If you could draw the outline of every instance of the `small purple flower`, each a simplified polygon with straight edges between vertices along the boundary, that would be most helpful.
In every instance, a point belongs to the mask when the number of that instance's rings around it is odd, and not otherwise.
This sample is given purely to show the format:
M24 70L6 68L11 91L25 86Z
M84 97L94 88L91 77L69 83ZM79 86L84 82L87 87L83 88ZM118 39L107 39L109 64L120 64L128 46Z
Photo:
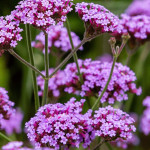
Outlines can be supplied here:
M7 91L3 88L0 87L0 123L1 123L2 119L10 119L11 115L13 115L15 113L15 109L13 108L14 104L14 103L10 101L8 95L7 96ZM0 124L0 128L1 128L1 124Z
M103 138L107 141L111 141L119 138L124 140L131 139L132 137L132 132L135 132L136 130L135 126L133 125L135 121L134 120L133 118L132 118L126 113L119 109L114 109L113 107L109 106L108 106L104 108L99 108L99 110L96 110L94 116L93 123L93 127L95 131L95 135Z
M28 138L29 138L31 142L35 143L36 148L37 147L43 147L47 144L52 148L59 149L61 145L63 148L78 147L80 143L83 143L85 147L89 146L90 143L93 138L93 134L92 133L94 132L92 126L90 125L91 119L91 111L88 111L85 115L81 114L83 104L85 100L81 100L80 102L75 102L76 98L71 98L68 102L64 104L65 105L59 103L55 104L49 104L44 106L39 109L35 116L36 117L31 118L29 122L26 123L26 127Z
M49 48L49 53L52 49L52 47L55 47L64 52L66 52L72 49L69 38L67 31L68 30L64 27L56 26L52 26L48 28L48 36L49 34L48 38ZM39 49L44 51L45 43L44 33L42 31L40 34L36 36L36 41L34 41L32 42L32 46L36 48L40 48ZM81 41L80 40L78 36L73 32L71 32L71 34L73 41L75 47L78 46ZM84 48L82 47L79 49L81 50Z
M74 1L72 0L33 0L22 0L24 1L20 1L15 10L11 13L17 21L18 20L24 24L31 24L36 27L42 30L47 31L47 27L48 28L52 25L57 25L55 24L62 25L66 20L66 16L71 10L72 12L72 5L73 5L71 1Z

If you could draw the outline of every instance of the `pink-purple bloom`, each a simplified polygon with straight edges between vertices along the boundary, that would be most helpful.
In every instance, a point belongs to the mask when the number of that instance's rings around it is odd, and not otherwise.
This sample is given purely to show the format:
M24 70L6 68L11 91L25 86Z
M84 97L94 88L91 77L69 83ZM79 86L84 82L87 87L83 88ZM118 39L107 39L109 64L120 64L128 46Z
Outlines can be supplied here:
M57 26L53 26L49 27L48 34L48 41L49 53L53 48L51 47L54 47L64 52L67 52L72 49L69 38L67 30L65 27L61 27L56 25ZM45 37L43 32L41 32L38 36L37 34L35 41L32 42L32 46L36 48L38 48L43 51L44 51L45 44L45 40L44 36ZM78 36L73 32L71 32L71 36L72 36L73 43L75 47L78 46L81 41L80 40ZM84 49L81 46L80 50Z
M0 87L0 123L1 123L2 119L10 119L11 115L13 115L15 113L15 109L13 108L14 104L15 103L9 100L9 96L6 94L8 93L4 88ZM0 128L1 128L1 124L0 124Z
M126 10L125 13L129 15L130 16L145 15L150 16L150 8L149 10L150 6L150 1L148 0L133 0L133 1Z
M119 30L119 18L108 10L103 6L99 5L100 4L88 3L83 2L81 3L77 3L75 8L78 13L78 14L83 21L84 21L86 29L87 35L85 36L93 35L97 35L103 33L108 32L112 33L113 32L117 29Z
M92 125L95 131L95 135L103 138L107 141L111 141L119 138L124 140L131 139L132 137L132 132L135 132L136 130L135 126L134 125L134 119L130 117L127 113L122 111L123 110L117 109L112 108L114 107L108 106L104 108L99 108L99 110L96 110L94 115L93 124L94 125Z
M10 116L9 120L3 119L2 118L1 125L1 129L5 131L7 135L10 135L14 133L14 132L17 133L21 133L22 130L21 127L22 122L23 118L23 114L18 108L15 113Z
M21 41L22 37L20 34L20 32L24 31L20 28L19 27L19 22L12 20L15 18L11 15L8 16L4 17L0 17L0 55L6 50L8 49L15 48L17 44L18 41Z
M62 92L72 93L77 95L86 96L96 96L100 95L103 89L104 88L109 76L112 64L112 63L96 61L92 61L91 59L87 59L85 60L78 60L79 65L81 73L83 77L83 84L80 83L79 76L76 74L78 73L77 68L75 63L71 63L67 65L63 72L62 70L61 70L56 73L56 75L49 80L49 93L53 93L54 98L55 97L59 97ZM115 101L119 101L120 102L124 100L127 100L128 98L127 92L134 93L138 95L140 95L142 91L141 92L141 88L136 88L136 84L134 82L136 79L135 73L126 66L124 66L120 63L116 63L112 77L107 89L103 96L101 100L101 103L107 102L112 105ZM37 79L38 81L38 85L39 85L41 89L39 92L42 95L44 87L44 81L40 75ZM54 70L50 69L50 73Z
M83 147L86 147L90 145L92 139L95 137L93 129L89 123L91 122L91 111L88 111L85 115L81 114L82 109L84 101L86 101L82 99L80 102L75 102L75 98L71 98L68 102L64 104L65 105L59 103L55 104L48 104L44 106L41 107L36 114L35 117L31 118L29 122L26 123L27 135L31 142L35 143L36 148L37 147L44 147L47 143L50 147L51 148L60 149L60 147L68 148L73 147L79 147L79 143L83 143Z
M20 1L16 8L11 14L14 15L15 19L20 21L21 23L26 24L30 24L42 30L46 31L51 25L55 25L57 24L62 25L62 23L66 21L66 16L72 9L72 5L73 5L71 1L74 1L72 0L22 0L24 1Z
M140 141L138 137L139 136L137 136L134 134L132 134L132 138L125 140L124 140L120 138L119 138L116 140L110 143L115 146L123 149L127 149L129 145L130 146L135 146L139 145Z
M149 40L150 36L150 30L149 26L150 22L150 16L142 15L134 16L130 16L126 14L122 14L121 16L120 23L122 27L121 32L116 34L116 37L123 34L123 33L127 33L128 32L130 34L131 38L129 39L130 45L133 47L135 44L139 44L138 45L143 43L148 40Z

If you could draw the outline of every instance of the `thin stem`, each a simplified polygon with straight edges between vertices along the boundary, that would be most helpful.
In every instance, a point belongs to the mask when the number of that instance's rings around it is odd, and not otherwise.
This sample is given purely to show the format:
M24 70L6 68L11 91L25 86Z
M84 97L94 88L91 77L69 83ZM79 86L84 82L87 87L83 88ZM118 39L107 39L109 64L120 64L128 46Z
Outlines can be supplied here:
M92 108L93 111L95 108L98 104L100 100L103 96L105 92L106 91L112 76L115 65L117 59L118 58L114 56L113 60L113 64L112 65L110 74L107 82L102 92L101 93L101 94L96 101Z
M30 25L28 24L25 25L26 33L27 44L29 56L30 62L32 66L35 66L34 61L33 50L31 44L31 38ZM35 71L32 71L32 75L33 85L34 92L35 106L35 111L37 111L40 106L39 98L38 93L38 87L37 82L36 75Z
M109 150L113 150L115 148L111 148L113 147L107 142L106 141L106 145Z
M97 145L96 146L93 150L96 150L106 142L104 139Z
M46 75L44 87L43 97L42 101L42 105L47 104L48 92L48 84L49 78L48 80L49 74L49 61L48 46L48 35L49 34L45 33L45 69Z
M44 78L46 77L36 68L26 61L16 53L11 49L6 50L17 59L25 65L30 68L36 72Z
M80 82L83 83L83 79L81 74L80 69L78 62L78 57L76 51L73 55L74 61L75 61L78 72L79 78L80 78ZM75 49L72 38L71 33L70 25L68 20L67 18L66 25L67 29L70 41L72 49L73 52L74 47Z
M60 69L62 68L73 55L81 46L87 42L87 39L83 39L79 45L71 51L69 55L61 62L62 63L58 65L53 72L49 77L50 78Z
M0 137L1 139L5 139L6 141L11 142L12 140L8 137L2 133L0 131Z

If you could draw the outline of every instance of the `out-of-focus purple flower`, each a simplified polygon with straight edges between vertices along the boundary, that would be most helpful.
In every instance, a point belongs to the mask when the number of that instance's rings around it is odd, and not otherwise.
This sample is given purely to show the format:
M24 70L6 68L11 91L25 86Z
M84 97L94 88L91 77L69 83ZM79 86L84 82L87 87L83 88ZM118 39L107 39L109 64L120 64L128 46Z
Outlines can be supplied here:
M112 62L113 60L113 59L112 55L111 55L107 53L104 54L96 59L99 60L102 62Z
M132 5L128 5L130 6L126 9L125 13L129 15L130 16L145 15L150 16L150 8L149 10L150 6L150 1L148 0L135 0L130 4Z
M149 135L150 133L150 96L147 96L143 101L143 105L147 107L144 111L141 117L140 124L140 128L142 132L146 135Z
M83 147L86 147L90 145L92 139L95 137L93 129L90 124L91 120L90 118L91 116L91 111L88 111L86 114L82 115L81 113L84 101L86 101L82 99L80 102L75 102L75 98L71 98L70 101L65 104L64 105L59 103L55 104L49 104L44 106L39 109L35 116L36 117L31 118L29 122L26 123L26 128L28 133L27 135L31 142L35 143L36 148L37 147L44 147L47 143L50 147L51 148L60 149L60 146L67 148L74 147L79 147L79 143L83 143Z
M119 138L116 140L110 143L113 145L119 147L123 149L127 149L129 145L130 146L135 146L139 145L140 141L138 137L134 134L132 134L132 138L130 139L124 140L120 138Z
M111 141L119 138L122 139L127 140L132 138L132 132L135 132L136 130L135 126L133 125L134 123L134 119L130 117L127 113L122 111L123 110L117 109L112 108L114 107L108 106L104 108L99 108L99 110L96 110L94 116L93 123L93 127L95 131L95 135L103 138L107 141Z
M12 141L14 142L9 142L8 144L3 146L2 149L3 150L32 150L32 149L24 147L21 146L23 146L23 142L19 141Z
M9 100L9 96L6 94L8 93L4 88L0 87L0 122L1 124L2 119L10 119L11 115L13 115L15 113L15 109L13 108L14 104L14 103ZM1 129L1 125L0 123L0 127Z
M147 96L143 101L143 106L150 108L150 96Z
M79 65L83 78L83 84L81 85L79 78L77 74L77 68L75 63L71 63L67 65L64 71L58 71L55 76L50 79L49 82L49 93L53 93L53 96L56 97L60 96L61 92L66 91L64 92L72 93L77 95L86 96L99 96L102 91L108 79L112 64L112 63L105 62L103 63L99 61L92 61L91 59L88 59L84 60L78 60ZM109 102L107 103L112 104L116 101L120 101L129 99L128 98L127 92L136 93L134 94L140 95L142 91L141 92L141 88L136 89L136 85L134 82L136 79L135 73L132 71L126 66L124 66L120 63L116 63L112 77L107 89L103 96L100 103ZM44 80L39 76L37 80L38 80L38 85L39 85L41 89L40 94L44 93L43 92L44 86Z
M17 109L15 113L11 115L9 120L2 119L1 124L1 129L4 130L5 130L5 132L9 135L10 135L14 132L19 133L21 133L22 129L21 128L21 124L23 119L23 115L21 111L18 109Z
M48 37L48 41L49 53L50 51L53 46L60 50L64 52L66 52L72 49L69 38L67 30L65 27L55 26L51 26L50 28L49 26L48 35L49 35ZM45 37L43 32L40 33L40 34L36 36L36 41L34 41L32 42L32 46L36 48L40 48L39 49L44 51L45 44L45 40L44 36ZM73 32L71 32L71 36L72 36L73 43L75 47L78 46L81 41L80 40L78 36ZM79 49L81 50L84 48L82 47Z
M21 41L22 37L20 34L20 32L24 31L20 28L19 27L19 22L15 21L12 20L14 19L13 16L10 15L5 17L0 17L0 56L3 52L4 54L4 51L8 49L15 48L16 46L18 41Z
M128 43L130 43L130 46L133 47L134 47L134 45L138 44L138 45L142 44L148 40L150 39L150 30L149 26L150 22L150 17L145 15L131 16L126 15L128 14L122 14L121 16L120 23L122 27L121 32L117 32L113 35L115 36L119 38L120 38L120 37L123 33L127 33L127 32L129 33L131 38L129 39Z
M119 30L119 20L117 16L116 16L104 7L98 4L91 3L87 3L83 2L81 3L77 3L75 8L78 13L80 17L84 22L85 23L86 31L88 35L86 36L93 35L97 35L102 33L109 32L111 33L115 31L116 29Z
M66 15L72 10L71 6L74 5L70 2L74 0L33 0L22 0L24 1L20 1L18 5L16 6L16 10L12 11L12 13L10 14L14 15L15 19L20 21L21 23L26 24L30 24L42 30L46 31L49 26L58 24L61 25L62 25L62 23L66 21Z

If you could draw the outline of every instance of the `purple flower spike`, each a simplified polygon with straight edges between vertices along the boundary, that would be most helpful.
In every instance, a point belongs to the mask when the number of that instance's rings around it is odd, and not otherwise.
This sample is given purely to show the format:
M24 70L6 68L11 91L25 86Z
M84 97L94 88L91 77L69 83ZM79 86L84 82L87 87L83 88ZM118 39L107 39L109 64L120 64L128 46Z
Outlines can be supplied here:
M135 132L136 130L135 126L133 125L135 121L134 120L134 119L130 117L127 113L122 111L123 110L117 109L112 108L114 107L108 106L104 108L99 108L99 110L96 110L94 116L93 126L95 131L96 131L95 135L103 138L107 141L111 141L119 138L124 140L131 139L132 137L132 132Z
M91 121L91 111L89 111L84 115L81 114L83 104L85 100L81 100L80 102L75 102L75 98L71 98L70 101L65 104L64 105L59 103L55 104L49 104L44 106L39 109L35 116L36 117L31 118L29 122L26 123L27 134L30 141L34 143L37 148L40 147L44 147L47 143L50 147L51 148L55 148L55 150L60 149L60 146L65 147L63 148L78 147L81 142L85 148L86 147L90 144L92 139L94 138L93 129L89 124Z
M10 16L6 16L4 19L4 17L0 17L0 56L3 52L4 54L4 51L8 49L15 48L17 44L18 41L21 41L22 37L21 38L20 32L24 31L20 28L19 27L19 23L17 21L13 21L13 19L14 19L12 15L8 15Z
M119 20L117 16L116 16L104 7L100 5L92 3L87 3L83 2L81 3L77 3L75 8L78 13L80 17L84 22L85 23L87 38L90 35L96 35L107 32L111 33L115 31L117 28L119 31Z
M68 30L64 27L56 26L50 26L48 30L48 36L49 34L48 38L49 48L50 51L53 46L60 50L64 52L67 52L72 49L69 38L67 31ZM42 31L40 34L36 36L36 41L33 41L32 44L33 47L38 48L44 52L45 42L44 34ZM79 45L81 41L80 40L78 36L73 32L71 32L71 34L73 41L75 47ZM84 48L82 47L79 49L81 50Z
M72 10L71 6L74 5L70 2L74 0L26 0L19 2L20 3L16 6L16 10L12 11L12 15L14 15L15 19L20 21L21 23L26 24L30 24L44 31L46 31L49 26L58 24L61 25L62 25L62 23L66 21L66 15Z
M11 115L13 115L15 113L15 109L11 108L14 106L14 103L10 101L8 95L7 96L7 91L3 88L0 87L0 129L1 127L1 123L2 119L10 119Z

